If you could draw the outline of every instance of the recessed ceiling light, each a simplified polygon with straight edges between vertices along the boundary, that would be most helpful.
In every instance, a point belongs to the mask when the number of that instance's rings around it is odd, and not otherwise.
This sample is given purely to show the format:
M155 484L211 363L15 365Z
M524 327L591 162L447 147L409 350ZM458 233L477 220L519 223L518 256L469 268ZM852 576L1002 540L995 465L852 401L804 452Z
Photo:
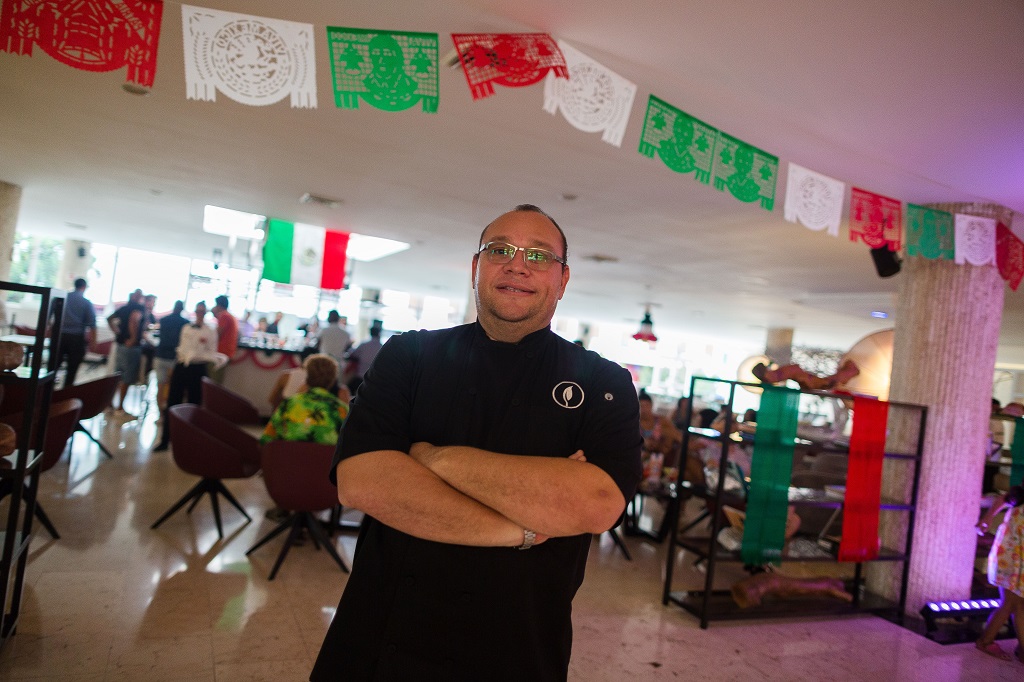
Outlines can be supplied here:
M87 226L83 224L73 222L65 221L65 226L73 229L86 230Z
M347 251L347 257L354 260L366 262L376 260L409 249L410 245L404 242L354 233L350 233Z
M261 240L265 237L262 227L266 220L265 216L243 212L207 204L204 209L203 231L212 234L254 240Z
M596 253L583 256L581 259L598 263L614 263L619 261L619 257Z
M564 201L574 201L578 199L578 195L573 193L561 193L560 198Z
M883 311L873 311L869 314L872 318L883 319L887 319L889 315Z

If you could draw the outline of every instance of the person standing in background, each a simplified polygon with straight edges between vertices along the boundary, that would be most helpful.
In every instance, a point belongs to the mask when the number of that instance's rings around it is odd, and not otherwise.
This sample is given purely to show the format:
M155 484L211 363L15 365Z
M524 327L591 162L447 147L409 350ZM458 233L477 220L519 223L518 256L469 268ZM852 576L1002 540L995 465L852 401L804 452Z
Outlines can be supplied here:
M380 337L382 330L381 322L376 319L369 330L370 338L351 351L348 364L346 370L350 377L347 382L350 393L354 396L361 383L367 370L382 347Z
M167 411L175 405L184 403L201 404L202 378L206 376L208 364L226 363L226 357L217 352L217 332L204 322L207 311L205 301L200 301L196 306L195 313L196 319L194 324L183 327L176 352L177 361L171 376L167 402ZM169 419L165 418L160 443L152 450L155 452L166 451L170 443L170 428Z
M239 334L238 321L228 310L229 300L225 294L216 297L214 306L212 310L217 323L217 352L227 356L229 363L237 351ZM211 379L219 384L223 384L225 372L228 362L211 369L210 374Z
M277 312L275 315L274 320L267 325L265 332L268 334L280 335L279 325L284 315L282 312Z
M252 336L256 329L254 325L250 320L252 313L250 310L246 310L243 315L238 324L239 330L239 336L242 338Z
M182 328L189 322L182 314L184 307L184 302L179 300L175 302L172 313L159 320L159 338L155 354L154 367L156 371L158 387L158 404L162 410L166 407L167 397L171 374L176 363L176 351L180 338Z
M59 355L58 366L67 358L67 369L63 386L66 388L74 385L78 370L88 347L95 340L96 322L94 305L83 296L88 284L84 278L79 278L74 281L74 291L70 292L65 300Z
M115 334L116 347L115 368L121 375L118 390L119 401L117 411L118 415L135 418L124 409L124 401L129 386L138 381L142 351L141 344L146 312L142 304L143 294L142 289L136 289L130 296L127 303L108 316L107 322Z
M340 316L337 310L330 310L327 317L328 325L320 331L318 351L332 358L338 363L339 367L343 366L345 354L351 344L351 338L345 327L347 323L347 319Z

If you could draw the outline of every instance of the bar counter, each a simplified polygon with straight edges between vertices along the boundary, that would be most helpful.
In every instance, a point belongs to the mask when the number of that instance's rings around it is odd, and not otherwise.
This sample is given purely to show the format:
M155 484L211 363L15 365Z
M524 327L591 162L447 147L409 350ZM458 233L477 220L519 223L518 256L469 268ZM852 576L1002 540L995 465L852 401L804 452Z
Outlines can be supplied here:
M285 344L272 337L268 339L247 338L241 339L235 355L231 359L225 372L224 383L225 387L240 394L250 400L264 418L272 414L273 409L267 398L279 375L283 372L301 365L304 345Z

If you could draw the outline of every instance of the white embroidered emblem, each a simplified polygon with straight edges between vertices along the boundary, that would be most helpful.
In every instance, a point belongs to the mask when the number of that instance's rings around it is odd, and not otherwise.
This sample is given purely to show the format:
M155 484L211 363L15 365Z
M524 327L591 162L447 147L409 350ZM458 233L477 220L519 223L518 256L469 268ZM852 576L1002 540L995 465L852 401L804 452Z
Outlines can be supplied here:
M576 409L584 402L584 393L581 387L574 382L568 381L559 382L553 389L552 396L555 402L560 406L567 409Z

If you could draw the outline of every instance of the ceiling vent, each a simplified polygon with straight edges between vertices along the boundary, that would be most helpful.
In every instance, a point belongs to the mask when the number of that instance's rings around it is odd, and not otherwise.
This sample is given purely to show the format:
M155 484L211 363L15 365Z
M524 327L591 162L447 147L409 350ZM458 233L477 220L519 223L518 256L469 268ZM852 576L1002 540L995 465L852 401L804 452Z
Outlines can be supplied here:
M342 200L329 198L307 192L300 197L299 202L305 204L313 204L325 206L331 208L336 208L342 204Z

